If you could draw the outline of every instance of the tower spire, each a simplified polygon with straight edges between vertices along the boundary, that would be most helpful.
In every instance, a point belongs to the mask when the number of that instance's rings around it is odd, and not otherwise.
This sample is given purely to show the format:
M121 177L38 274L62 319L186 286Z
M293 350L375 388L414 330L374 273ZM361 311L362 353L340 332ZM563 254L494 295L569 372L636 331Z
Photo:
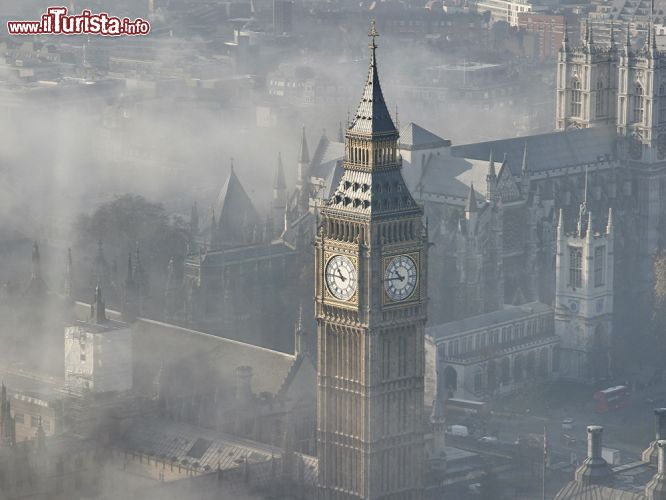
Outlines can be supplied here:
M355 134L370 135L397 134L397 130L393 122L385 102L380 84L377 67L376 51L377 47L376 39L380 35L377 31L375 21L373 20L368 35L372 41L369 45L370 51L370 63L367 81L363 91L363 95L352 124L349 131Z

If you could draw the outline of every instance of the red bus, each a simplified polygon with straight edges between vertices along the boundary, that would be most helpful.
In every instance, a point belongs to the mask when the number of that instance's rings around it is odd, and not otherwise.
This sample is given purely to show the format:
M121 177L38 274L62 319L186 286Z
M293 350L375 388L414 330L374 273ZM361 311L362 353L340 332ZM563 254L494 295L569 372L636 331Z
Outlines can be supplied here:
M594 398L597 402L597 411L603 413L619 409L625 407L629 402L630 391L628 387L624 386L617 386L595 392Z

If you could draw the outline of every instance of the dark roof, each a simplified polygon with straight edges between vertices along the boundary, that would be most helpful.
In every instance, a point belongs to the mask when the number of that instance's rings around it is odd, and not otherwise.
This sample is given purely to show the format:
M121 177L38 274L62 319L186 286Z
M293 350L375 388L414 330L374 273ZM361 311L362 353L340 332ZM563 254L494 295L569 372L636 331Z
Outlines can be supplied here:
M399 144L401 149L413 150L424 149L428 149L440 147L446 147L451 145L451 141L442 138L414 123L412 121L400 130L400 139Z
M503 309L459 320L432 326L426 327L426 334L436 340L463 333L490 327L513 321L536 314L552 312L552 308L549 305L538 302L534 302L518 306L507 306Z
M244 241L246 229L259 223L260 219L252 202L242 185L235 172L232 165L230 173L219 194L214 207L215 215L218 219L219 234L224 241Z
M451 148L452 155L461 158L481 160L488 160L492 151L494 158L501 158L506 154L507 161L514 175L520 175L526 146L530 153L529 171L534 172L563 167L614 159L616 154L616 137L614 129L610 127L597 127L595 128L581 129L505 139L457 146Z

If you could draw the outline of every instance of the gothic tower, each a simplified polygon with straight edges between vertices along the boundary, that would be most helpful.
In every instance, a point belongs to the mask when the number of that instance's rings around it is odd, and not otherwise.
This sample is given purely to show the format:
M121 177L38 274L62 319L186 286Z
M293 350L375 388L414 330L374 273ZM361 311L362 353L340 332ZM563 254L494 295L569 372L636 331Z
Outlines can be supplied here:
M422 223L423 211L410 194L402 177L398 141L399 135L383 98L376 63L376 31L373 23L370 33L370 67L362 98L354 118L346 130L344 172L336 191L323 207L316 243L316 314L318 334L318 415L317 430L319 467L318 490L320 499L421 499L424 456L423 429L424 379L424 328L426 317L427 230Z
M587 210L585 201L581 206L577 229L571 235L565 232L563 214L561 209L557 231L555 322L555 331L561 340L561 355L560 372L563 377L581 380L593 380L609 375L612 332L613 290L613 230L612 211L609 210L607 226L602 233L594 233L592 215Z
M610 46L600 46L594 42L592 28L586 23L582 47L572 47L569 42L565 26L565 36L558 55L557 80L556 128L561 131L570 128L586 128L605 125L614 125L616 113L618 51L612 33Z

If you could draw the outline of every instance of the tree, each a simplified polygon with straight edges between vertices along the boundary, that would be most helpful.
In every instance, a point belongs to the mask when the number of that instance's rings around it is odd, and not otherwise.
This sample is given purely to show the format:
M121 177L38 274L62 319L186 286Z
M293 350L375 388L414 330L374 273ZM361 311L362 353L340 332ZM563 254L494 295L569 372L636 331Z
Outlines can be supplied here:
M126 262L127 254L134 251L137 245L141 250L142 264L148 273L157 278L157 284L161 284L165 279L168 262L174 256L183 256L191 239L188 225L179 217L169 217L161 204L151 202L139 195L125 194L100 206L91 215L85 214L80 216L77 222L76 232L79 240L79 248L89 249L84 253L90 254L90 248L98 241L103 241L105 257L111 260L115 259L120 263ZM119 265L119 275L124 276L123 268Z

